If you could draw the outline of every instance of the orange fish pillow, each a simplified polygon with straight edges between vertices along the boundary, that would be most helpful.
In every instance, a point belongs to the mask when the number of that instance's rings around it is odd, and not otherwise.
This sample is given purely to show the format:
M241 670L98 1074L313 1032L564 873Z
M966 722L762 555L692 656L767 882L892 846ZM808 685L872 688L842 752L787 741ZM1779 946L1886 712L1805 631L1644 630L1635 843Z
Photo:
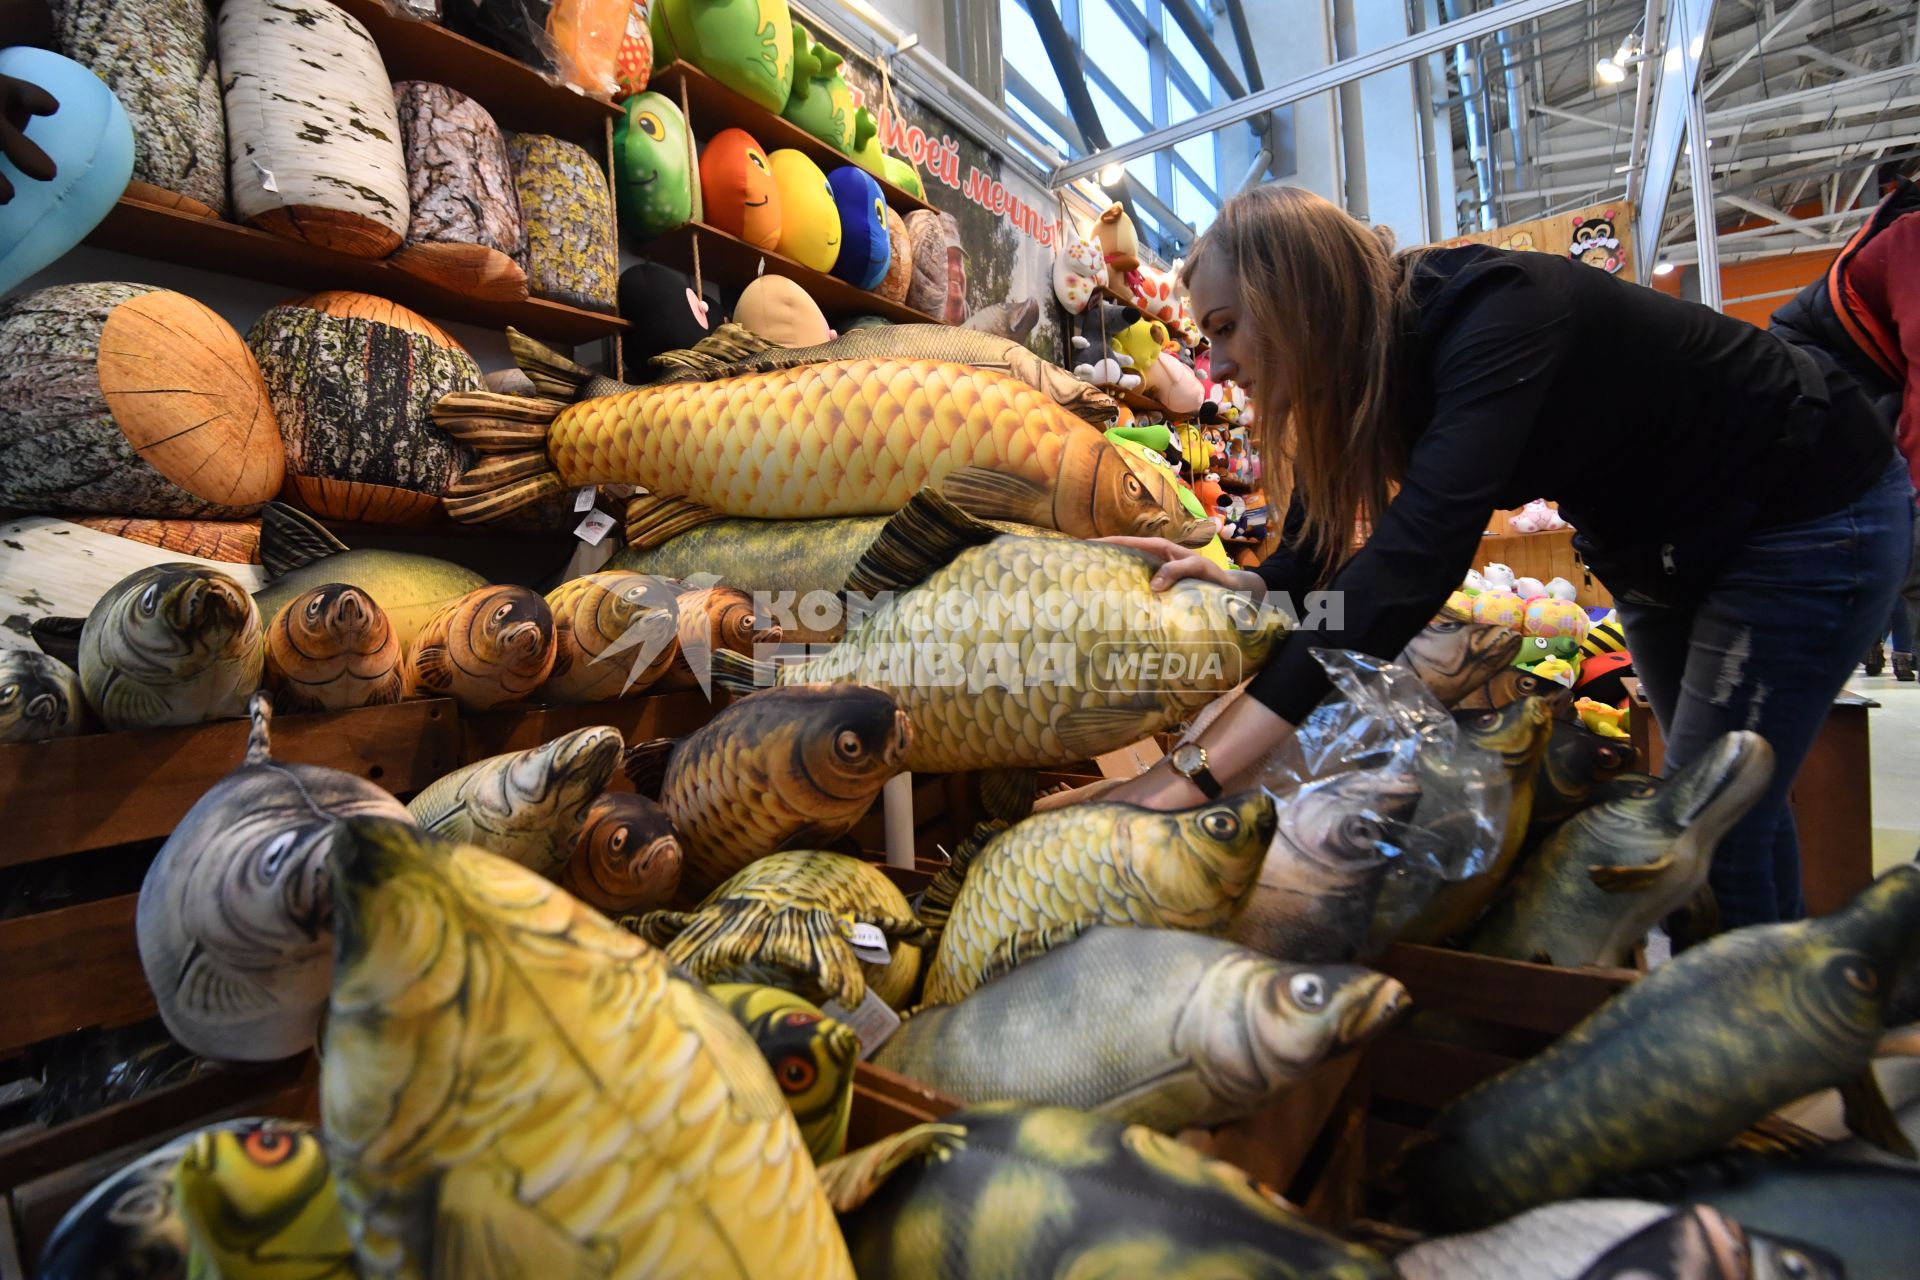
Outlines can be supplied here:
M765 250L777 248L782 227L781 201L766 151L741 128L728 128L714 135L700 154L700 178L706 222Z

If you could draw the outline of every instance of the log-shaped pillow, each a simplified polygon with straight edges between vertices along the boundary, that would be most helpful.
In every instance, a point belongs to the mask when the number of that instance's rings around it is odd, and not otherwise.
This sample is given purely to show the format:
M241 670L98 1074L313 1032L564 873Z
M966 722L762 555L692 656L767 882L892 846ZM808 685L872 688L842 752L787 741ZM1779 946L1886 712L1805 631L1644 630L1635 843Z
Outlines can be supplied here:
M535 296L587 309L610 313L616 311L619 268L614 214L607 177L584 148L548 135L514 133L506 142L528 244L527 265L530 289Z
M245 222L267 231L361 257L382 258L399 248L410 223L407 174L392 90L378 50L363 25L328 0L224 0L218 18L220 61L225 90L231 186L236 213Z
M882 297L897 303L905 303L913 277L913 259L911 241L904 218L890 206L886 211L890 251L889 265L885 276L875 290Z
M227 212L226 132L223 121L219 68L214 55L212 7L208 0L53 0L59 51L93 71L108 85L128 114L135 138L134 179L188 197L221 216Z
M917 210L907 215L906 224L911 242L913 276L907 299L907 305L951 325L963 324L967 316L965 265L959 239L957 223L953 215L935 210Z
M0 306L0 505L39 511L89 512L148 517L236 517L254 511L280 489L285 459L266 387L244 341L218 314L184 295L139 284L104 282L54 286L11 298Z
M451 336L410 310L369 294L332 290L275 307L260 318L247 338L260 363L286 444L288 481L299 502L321 516L379 523L410 523L428 519L438 508L438 498L471 461L471 455L431 422L431 408L444 394L482 388L481 370Z
M504 138L494 120L479 103L449 87L422 81L401 81L393 86L408 174L410 222L404 247L392 258L395 266L460 293L493 301L517 301L528 296L526 237Z

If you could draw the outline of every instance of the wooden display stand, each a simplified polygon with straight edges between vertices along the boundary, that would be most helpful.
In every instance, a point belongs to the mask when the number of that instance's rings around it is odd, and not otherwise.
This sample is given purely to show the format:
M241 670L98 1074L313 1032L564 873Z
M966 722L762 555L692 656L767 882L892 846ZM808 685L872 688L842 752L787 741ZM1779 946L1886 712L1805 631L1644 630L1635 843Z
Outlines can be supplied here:
M1874 879L1869 711L1881 704L1845 689L1837 697L1788 795L1801 846L1803 892L1809 914L1818 916L1841 909ZM1665 758L1660 727L1637 681L1629 685L1633 703L1630 732L1646 772L1659 775Z

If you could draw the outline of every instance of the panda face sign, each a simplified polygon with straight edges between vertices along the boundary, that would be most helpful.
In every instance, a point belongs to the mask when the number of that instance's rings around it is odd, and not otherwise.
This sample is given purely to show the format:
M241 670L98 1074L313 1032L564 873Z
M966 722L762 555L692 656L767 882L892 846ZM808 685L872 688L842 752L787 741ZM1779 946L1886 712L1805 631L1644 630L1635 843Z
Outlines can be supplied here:
M1569 253L1575 260L1604 270L1611 274L1619 272L1626 264L1626 255L1616 232L1611 210L1596 217L1575 217Z

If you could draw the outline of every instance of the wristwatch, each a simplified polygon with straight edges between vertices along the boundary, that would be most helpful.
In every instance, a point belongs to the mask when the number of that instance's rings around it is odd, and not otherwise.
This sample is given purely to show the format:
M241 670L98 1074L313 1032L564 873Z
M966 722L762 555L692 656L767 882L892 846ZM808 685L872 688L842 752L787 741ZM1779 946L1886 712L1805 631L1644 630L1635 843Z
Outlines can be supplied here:
M1188 742L1177 746L1171 754L1170 761L1174 770L1195 783L1209 800L1220 798L1224 788L1208 767L1207 751L1197 743Z

